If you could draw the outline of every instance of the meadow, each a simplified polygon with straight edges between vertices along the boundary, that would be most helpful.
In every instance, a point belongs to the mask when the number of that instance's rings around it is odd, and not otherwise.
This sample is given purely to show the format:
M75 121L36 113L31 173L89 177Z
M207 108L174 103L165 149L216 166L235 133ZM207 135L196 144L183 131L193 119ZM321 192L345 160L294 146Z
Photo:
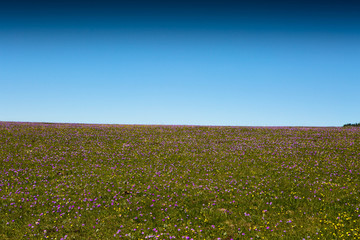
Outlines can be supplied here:
M260 127L155 126L135 125L103 125L0 122L0 239L228 239L360 239L360 128Z

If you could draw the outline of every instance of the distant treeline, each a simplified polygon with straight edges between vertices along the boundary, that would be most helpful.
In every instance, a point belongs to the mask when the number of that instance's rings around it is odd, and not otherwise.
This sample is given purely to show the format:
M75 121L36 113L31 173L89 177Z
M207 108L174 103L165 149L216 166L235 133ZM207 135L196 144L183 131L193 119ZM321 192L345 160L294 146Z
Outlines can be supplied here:
M353 124L349 123L347 124L346 124L342 127L360 127L360 123L355 123Z

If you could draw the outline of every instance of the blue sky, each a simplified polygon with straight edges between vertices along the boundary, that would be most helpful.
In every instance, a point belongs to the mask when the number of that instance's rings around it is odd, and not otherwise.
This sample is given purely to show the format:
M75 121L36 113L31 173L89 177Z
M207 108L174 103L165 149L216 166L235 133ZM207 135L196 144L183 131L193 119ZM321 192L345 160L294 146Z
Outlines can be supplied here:
M25 3L3 5L0 16L0 100L3 104L0 110L0 121L70 122L75 123L159 124L222 125L249 126L340 126L349 122L360 122L360 17L358 4L339 5L335 2L324 6L302 1L300 5L290 5L280 1L273 5L260 1L253 4L227 5L209 1L207 6L200 2L186 3L180 6L169 4L149 5L141 1L133 5L105 2L86 5L55 1L54 5L39 1L31 7Z

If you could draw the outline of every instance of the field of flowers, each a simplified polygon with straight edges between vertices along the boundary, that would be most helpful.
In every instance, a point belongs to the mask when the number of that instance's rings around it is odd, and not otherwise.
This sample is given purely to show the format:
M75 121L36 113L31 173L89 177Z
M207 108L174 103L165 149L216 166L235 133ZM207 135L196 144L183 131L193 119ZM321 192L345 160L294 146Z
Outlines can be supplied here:
M167 239L360 239L360 128L321 128L287 127L270 128L250 127L153 126L129 125L97 125L0 122L0 239Z

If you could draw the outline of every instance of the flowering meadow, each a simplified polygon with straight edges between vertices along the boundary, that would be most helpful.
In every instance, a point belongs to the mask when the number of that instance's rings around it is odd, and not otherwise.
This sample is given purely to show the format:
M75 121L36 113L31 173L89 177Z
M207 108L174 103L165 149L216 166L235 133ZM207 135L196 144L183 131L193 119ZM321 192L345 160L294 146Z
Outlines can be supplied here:
M256 127L159 126L28 123L0 122L0 239L228 239L360 239L360 128Z

